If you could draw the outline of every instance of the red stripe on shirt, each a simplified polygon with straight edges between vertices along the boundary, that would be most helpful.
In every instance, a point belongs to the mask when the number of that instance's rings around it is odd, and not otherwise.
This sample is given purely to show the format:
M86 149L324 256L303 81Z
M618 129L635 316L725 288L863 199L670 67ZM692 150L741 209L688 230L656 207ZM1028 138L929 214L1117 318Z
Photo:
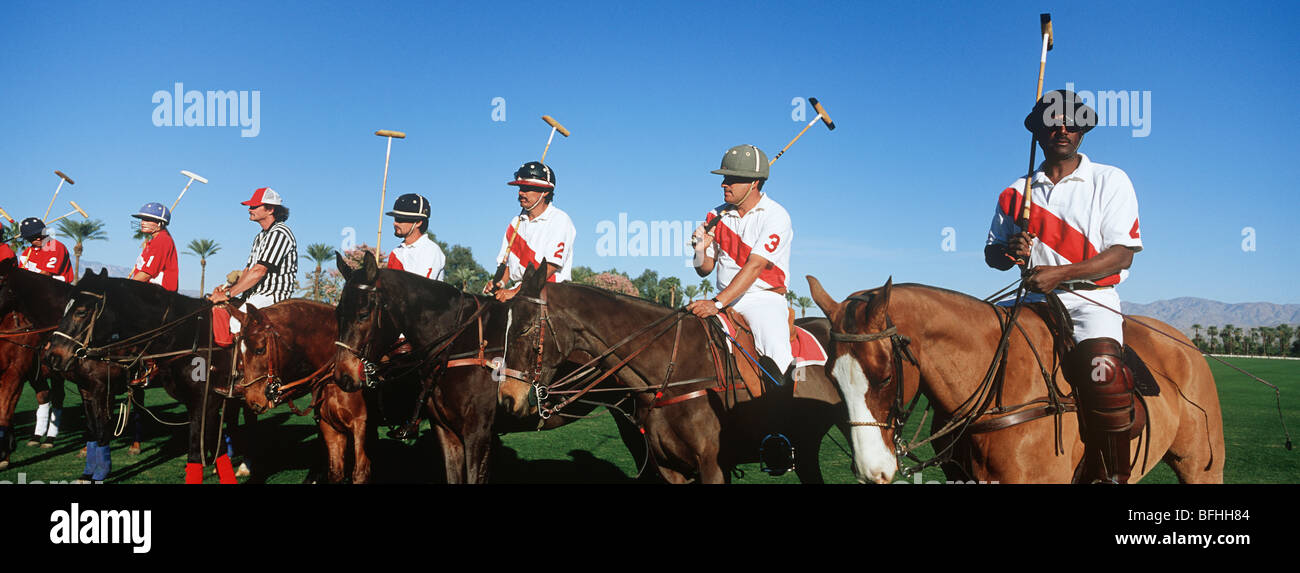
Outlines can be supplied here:
M724 223L720 222L715 233L717 243L720 248L743 268L747 262L752 249L742 241L741 237ZM760 273L758 278L769 284L773 288L785 288L785 273L773 263ZM715 213L709 213L708 218L709 222L716 217Z
M1036 235L1039 241L1072 263L1077 263L1095 257L1098 253L1083 233L1071 226L1067 222L1035 203L1031 205L1030 221L1028 231ZM1004 215L1016 218L1022 209L1023 194L1012 186L1003 191L999 199L999 207ZM1095 284L1106 286L1118 283L1120 277L1118 273L1093 280Z

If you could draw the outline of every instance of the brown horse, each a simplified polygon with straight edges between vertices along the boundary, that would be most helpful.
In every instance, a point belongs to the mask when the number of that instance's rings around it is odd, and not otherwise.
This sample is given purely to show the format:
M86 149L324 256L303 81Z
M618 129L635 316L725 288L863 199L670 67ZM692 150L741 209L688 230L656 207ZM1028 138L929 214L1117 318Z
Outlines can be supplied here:
M905 406L921 392L935 412L932 436L957 428L935 443L936 452L952 447L955 457L943 467L949 478L1004 483L1070 483L1084 452L1074 411L1053 415L1048 390L1068 404L1070 387L1056 367L1053 332L1036 312L1021 312L1007 342L1000 388L980 380L998 369L991 367L1007 312L967 295L924 285L887 283L883 287L857 293L837 303L812 276L808 278L814 300L831 320L838 339L827 366L846 397L853 430L854 470L860 482L890 483L899 467L897 451L903 442L896 437L906 416ZM1159 396L1146 396L1147 431L1133 437L1132 448L1136 458L1132 478L1135 483L1163 458L1183 483L1222 483L1224 444L1220 407L1214 380L1205 360L1176 329L1148 317L1133 317L1159 331L1125 320L1125 342L1144 359L1159 385Z
M289 299L262 310L248 304L246 313L232 309L231 314L242 323L237 350L244 382L236 387L244 400L259 414L309 390L318 413L318 427L328 454L328 482L339 483L346 477L348 447L352 449L352 484L368 483L371 476L371 463L366 451L368 432L366 403L361 392L346 392L329 381L333 371L337 325L334 306L302 299Z
M547 406L553 410L573 396L559 393L553 384L563 375L556 372L564 357L577 352L600 358L600 371L618 371L619 377L608 382L635 395L634 416L644 429L654 463L663 478L672 483L684 483L696 475L703 483L725 483L735 465L758 460L760 441L775 429L787 435L795 449L797 473L802 483L822 482L818 454L825 432L838 425L847 434L846 415L839 393L821 368L806 368L807 379L797 382L792 401L753 400L743 385L731 379L720 380L714 350L724 343L705 322L674 308L584 285L545 283L543 272L526 273L518 295L510 301L505 365L516 380L501 385L503 405L512 406L516 415L527 415L536 409L530 406L528 395L549 387L553 397ZM814 320L809 330L826 345L829 325L823 320L819 329Z
M0 470L8 465L8 458L15 446L16 438L12 425L12 419L25 380L36 380L49 372L38 361L40 347L44 346L50 335L49 331L56 327L73 286L46 276L20 269L11 258L0 263ZM54 384L63 385L62 377L54 377Z

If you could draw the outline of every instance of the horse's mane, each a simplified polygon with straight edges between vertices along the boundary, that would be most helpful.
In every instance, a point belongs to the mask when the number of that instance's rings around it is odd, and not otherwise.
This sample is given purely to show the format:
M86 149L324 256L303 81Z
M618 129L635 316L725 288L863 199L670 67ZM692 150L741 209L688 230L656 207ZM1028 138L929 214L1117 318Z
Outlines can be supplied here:
M109 303L122 310L116 318L122 327L124 335L138 330L141 332L158 327L162 314L166 312L168 321L178 319L182 314L196 310L204 301L170 291L158 285L124 278L104 277L90 274L78 285L83 290L104 292L109 298ZM120 306L124 297L129 308Z
M672 312L678 309L650 300L590 285L571 282L553 284L552 286L562 286L576 289L588 294L600 296L635 306L648 311Z

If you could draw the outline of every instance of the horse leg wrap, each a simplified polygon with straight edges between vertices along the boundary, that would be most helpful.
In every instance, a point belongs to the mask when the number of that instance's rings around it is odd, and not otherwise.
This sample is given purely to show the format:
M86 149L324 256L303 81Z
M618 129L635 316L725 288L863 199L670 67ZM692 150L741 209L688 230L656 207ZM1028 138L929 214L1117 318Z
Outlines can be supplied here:
M1130 434L1139 429L1134 427L1137 422L1132 371L1122 362L1122 348L1116 340L1108 338L1095 338L1080 342L1066 359L1066 377L1075 388L1081 417L1084 441L1088 447L1100 453L1100 467L1094 467L1086 478L1109 482L1126 483L1130 473L1129 458Z
M111 470L111 458L110 447L107 443L102 445L97 442L90 442L87 447L87 469L86 473L90 475L93 481L100 482L105 481Z
M235 476L231 461L228 455L223 454L216 459L215 464L219 479L219 483L224 484L237 484L238 482Z
M49 419L48 428L44 435L52 439L53 438L57 437L63 412L63 408L53 408Z
M203 468L201 464L195 463L186 463L185 482L187 484L202 484L203 478Z
M51 403L47 402L37 405L34 435L38 438L45 436L48 429L50 418Z

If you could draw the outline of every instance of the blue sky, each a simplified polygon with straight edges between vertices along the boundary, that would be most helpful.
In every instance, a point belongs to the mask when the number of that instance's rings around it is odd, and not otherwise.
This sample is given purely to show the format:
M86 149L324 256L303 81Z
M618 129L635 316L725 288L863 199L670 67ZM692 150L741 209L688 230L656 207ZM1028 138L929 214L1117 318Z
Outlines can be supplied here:
M600 222L696 220L720 201L719 177L709 173L729 146L750 142L774 155L803 126L792 119L794 97L818 97L838 125L834 133L815 126L774 166L767 189L794 219L793 289L807 293L801 276L814 273L836 297L894 280L935 284L984 297L1015 278L984 267L981 252L998 193L1024 171L1029 137L1019 123L1031 104L1037 69L1039 12L1052 12L1057 45L1048 57L1045 88L1136 92L1150 101L1149 135L1134 138L1132 127L1104 126L1088 134L1081 149L1095 161L1124 168L1137 189L1145 245L1120 296L1136 303L1189 295L1232 302L1300 303L1292 232L1300 220L1300 205L1287 172L1300 148L1292 137L1300 121L1284 99L1297 93L1298 9L1293 3L907 3L659 3L424 3L264 2L184 3L33 2L0 6L0 131L0 206L19 218L43 213L62 169L78 182L62 191L53 216L74 200L107 224L111 241L87 244L85 258L129 267L138 252L128 216L148 200L171 204L185 182L181 168L205 175L212 183L189 189L171 225L179 245L203 236L222 244L209 275L242 267L256 228L238 202L267 185L285 195L302 252L308 243L341 244L349 227L359 242L375 242L385 142L371 132L388 128L409 133L393 148L388 197L419 191L435 203L432 227L441 240L469 246L490 270L507 220L517 212L513 189L504 184L518 164L539 158L549 132L540 115L553 115L574 133L553 143L548 158L559 178L556 203L570 213L578 229L576 264L637 274L645 267L697 281L679 256L597 256ZM240 137L240 127L157 127L152 96L179 83L187 90L260 92L257 137ZM182 256L182 289L198 288L198 261ZM385 218L385 249L395 245Z

